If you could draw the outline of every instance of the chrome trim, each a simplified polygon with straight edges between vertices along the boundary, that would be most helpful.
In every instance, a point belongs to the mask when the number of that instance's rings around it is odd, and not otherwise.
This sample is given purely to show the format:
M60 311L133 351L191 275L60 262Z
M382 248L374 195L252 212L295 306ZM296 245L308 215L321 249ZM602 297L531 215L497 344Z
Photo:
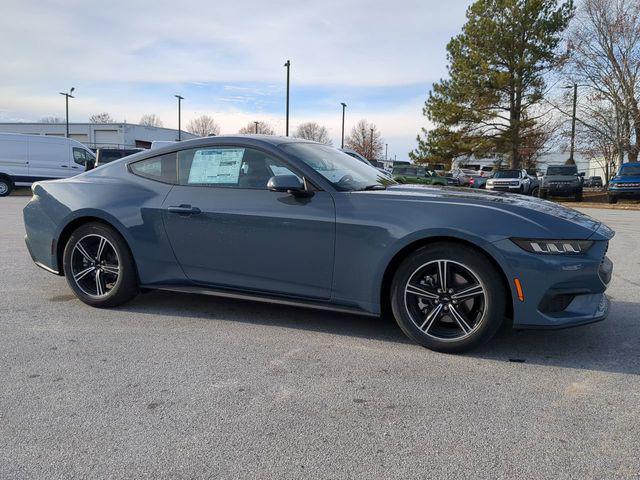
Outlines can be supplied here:
M60 275L59 271L53 269L45 265L38 261L34 261L35 265L41 268L50 273L57 274L55 275Z

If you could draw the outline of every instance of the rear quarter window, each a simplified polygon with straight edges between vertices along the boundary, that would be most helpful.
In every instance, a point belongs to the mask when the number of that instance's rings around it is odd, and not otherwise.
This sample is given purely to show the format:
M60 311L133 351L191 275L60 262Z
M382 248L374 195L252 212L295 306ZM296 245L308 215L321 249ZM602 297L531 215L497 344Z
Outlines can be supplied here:
M173 184L177 184L177 154L175 152L139 161L129 164L129 169L131 173L137 176L164 183Z

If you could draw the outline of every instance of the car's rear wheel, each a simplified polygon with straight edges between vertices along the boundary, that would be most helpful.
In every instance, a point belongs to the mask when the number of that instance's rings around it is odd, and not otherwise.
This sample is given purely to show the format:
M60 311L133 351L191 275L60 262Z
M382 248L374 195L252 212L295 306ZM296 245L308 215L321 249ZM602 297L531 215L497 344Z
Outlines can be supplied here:
M13 183L10 178L9 178L5 176L0 176L0 197L3 197L9 195L13 189Z
M72 233L65 247L63 260L65 276L69 285L79 299L89 305L101 308L113 307L124 303L135 297L138 292L137 278L134 261L126 243L120 234L111 227L98 223L89 223L81 226Z
M608 203L611 204L616 204L618 202L618 198L616 196L612 195L608 195Z
M473 248L453 243L437 243L422 248L409 255L400 265L393 278L391 289L391 304L395 319L406 335L421 345L433 350L447 352L462 352L484 343L494 335L502 323L505 311L505 289L499 273L490 261Z
M539 195L539 189L538 187L534 187L531 192L531 196L538 197Z

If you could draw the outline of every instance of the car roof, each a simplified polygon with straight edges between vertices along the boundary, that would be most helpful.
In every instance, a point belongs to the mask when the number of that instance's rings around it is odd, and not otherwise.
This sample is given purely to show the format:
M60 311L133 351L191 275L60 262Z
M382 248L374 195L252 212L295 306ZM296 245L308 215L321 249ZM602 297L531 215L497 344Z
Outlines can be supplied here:
M202 137L176 142L153 149L145 150L145 152L153 151L154 155L171 152L188 148L193 148L227 144L237 142L241 142L250 145L258 146L261 144L274 147L284 144L299 143L308 143L319 144L319 143L303 139L291 137L286 137L271 135L251 134L249 135L238 134L234 135L226 135Z

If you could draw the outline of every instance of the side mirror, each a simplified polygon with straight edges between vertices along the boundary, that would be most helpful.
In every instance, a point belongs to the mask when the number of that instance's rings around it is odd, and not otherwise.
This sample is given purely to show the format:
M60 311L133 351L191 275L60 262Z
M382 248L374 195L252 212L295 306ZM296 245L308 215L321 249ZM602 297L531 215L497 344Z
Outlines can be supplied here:
M298 197L309 197L313 195L313 192L305 189L303 182L295 175L280 175L271 177L267 183L267 190L274 192L285 192Z

